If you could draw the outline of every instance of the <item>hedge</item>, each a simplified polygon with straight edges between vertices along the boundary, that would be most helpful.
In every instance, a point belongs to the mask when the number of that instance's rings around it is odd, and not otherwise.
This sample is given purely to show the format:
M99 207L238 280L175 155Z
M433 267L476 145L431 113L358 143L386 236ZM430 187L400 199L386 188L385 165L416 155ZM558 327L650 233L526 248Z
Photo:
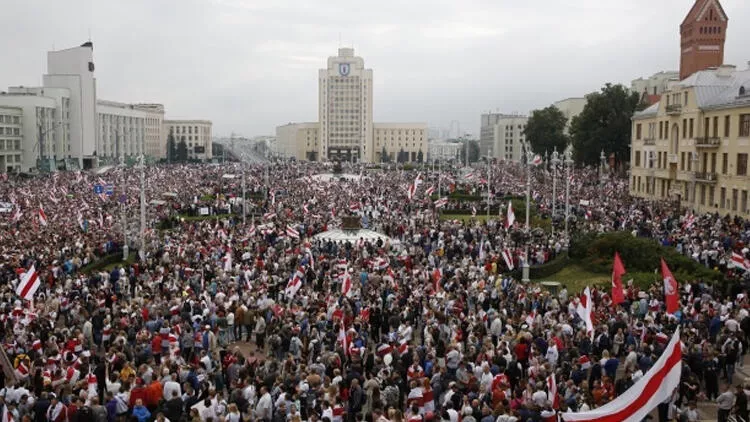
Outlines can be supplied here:
M626 232L617 232L597 236L591 234L581 235L571 239L570 252L571 257L579 262L582 267L589 271L601 273L611 273L615 250L618 251L628 273L625 277L629 278L631 273L653 274L655 269L659 274L660 266L660 258L664 258L674 276L680 281L702 280L716 282L724 282L724 275L720 272L706 268L687 256L679 254L674 248L662 246L655 239L635 237ZM645 282L648 276L641 276Z
M122 260L122 251L114 252L116 253L109 254L81 268L79 271L83 273L89 273L99 271L103 269L108 266L120 263L124 263L133 262L138 252L137 250L135 251L131 251L127 262Z
M530 278L534 279L547 278L559 272L569 264L570 260L567 252L563 252L554 259L541 265L535 266L531 266L529 269L529 274ZM517 268L511 273L515 279L522 279L522 268Z

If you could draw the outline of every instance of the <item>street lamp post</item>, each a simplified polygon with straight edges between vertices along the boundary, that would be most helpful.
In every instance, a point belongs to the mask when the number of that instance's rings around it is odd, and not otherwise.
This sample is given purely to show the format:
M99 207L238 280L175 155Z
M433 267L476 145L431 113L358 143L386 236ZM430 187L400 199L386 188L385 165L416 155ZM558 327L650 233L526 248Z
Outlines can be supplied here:
M526 143L525 146L526 180L526 205L525 228L525 235L526 239L525 250L525 255L522 268L522 282L527 283L530 281L529 258L530 226L530 206L531 184L531 170L532 152L530 148L530 144Z
M246 206L247 208L246 199L246 180L244 160L245 160L245 155L244 152L241 156L241 161L240 165L242 166L242 211L243 227L246 226Z
M491 166L491 159L488 155L487 159L488 167L487 189L487 217L489 220L490 212L491 190L491 179L492 175Z
M556 183L558 166L560 162L559 154L555 147L553 151L551 159L552 169L552 188L553 192L552 199L552 207L551 220L552 218L551 231L552 235L554 236L554 219L556 212Z
M140 247L139 256L141 261L145 261L145 242L146 220L146 208L145 185L145 158L143 154L140 155L140 164L139 168L140 172L139 176L140 180Z
M697 191L696 187L696 183L698 168L698 161L699 161L697 152L693 151L691 154L692 167L693 171L691 177L692 186L691 190L692 190L691 200L692 204L691 207L694 207L696 203L696 195Z
M125 170L124 143L122 132L118 130L118 141L122 144L119 150L119 166L121 170L121 192L120 201L121 221L123 236L123 261L128 260L129 250L127 231L127 223L125 203L126 201L127 190Z
M565 221L564 225L565 231L565 243L567 249L569 234L569 221L570 207L569 197L570 189L570 171L573 165L573 161L569 150L566 150L564 154L564 160L563 165L565 166L566 174L565 210Z
M605 176L605 168L606 156L603 149L602 150L600 154L600 184L603 185Z

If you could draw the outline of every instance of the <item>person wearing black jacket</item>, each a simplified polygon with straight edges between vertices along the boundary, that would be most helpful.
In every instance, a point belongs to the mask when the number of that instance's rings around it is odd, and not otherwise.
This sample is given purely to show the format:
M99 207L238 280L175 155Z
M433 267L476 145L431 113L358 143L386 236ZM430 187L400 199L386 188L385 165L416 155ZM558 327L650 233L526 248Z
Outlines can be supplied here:
M50 405L50 401L47 392L42 392L41 396L35 403L33 408L34 416L34 422L47 422L47 411Z
M163 411L166 417L171 421L180 421L183 411L183 402L181 398L176 390L174 390L172 396L164 405Z

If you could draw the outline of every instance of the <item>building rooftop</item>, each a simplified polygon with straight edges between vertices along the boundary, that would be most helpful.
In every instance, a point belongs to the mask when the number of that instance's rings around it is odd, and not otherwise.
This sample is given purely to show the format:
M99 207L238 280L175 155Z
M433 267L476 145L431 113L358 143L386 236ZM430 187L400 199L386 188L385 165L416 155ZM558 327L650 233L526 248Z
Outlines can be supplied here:
M679 82L676 89L692 87L695 93L698 108L703 109L731 108L750 105L750 81L750 69L738 71L734 66L725 65L720 67L699 71ZM658 112L659 101L641 112L635 114L633 118L641 118L653 116Z

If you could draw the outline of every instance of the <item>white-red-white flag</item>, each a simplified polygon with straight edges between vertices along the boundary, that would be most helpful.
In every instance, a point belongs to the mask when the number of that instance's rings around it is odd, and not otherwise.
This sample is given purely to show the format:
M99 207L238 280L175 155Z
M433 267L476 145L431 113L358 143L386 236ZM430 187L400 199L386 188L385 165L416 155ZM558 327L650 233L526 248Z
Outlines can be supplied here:
M512 203L513 202L509 201L506 218L505 223L505 227L506 229L513 225L515 221L515 215L513 210Z
M13 413L9 413L8 406L4 404L3 407L1 422L14 422L14 418L12 414Z
M428 197L432 195L436 190L434 186L431 186L425 190L425 195Z
M591 316L593 304L591 294L588 285L584 290L584 291L580 298L580 302L577 307L577 312L580 317L584 322L586 327L587 332L593 341L594 332L593 321Z
M343 296L347 296L348 297L350 296L352 292L351 293L352 284L351 277L348 271L343 275L342 280L342 288L341 286L342 291L341 292Z
M16 294L20 297L25 300L31 300L41 284L39 278L34 266L32 265L30 269L24 273L19 284L16 289Z
M647 373L621 395L606 404L591 410L579 413L567 412L562 414L563 420L567 422L639 422L661 403L671 397L675 389L679 386L682 366L680 332L678 328L660 357Z
M297 239L301 238L300 237L300 234L298 230L297 230L293 227L291 225L287 225L286 230L287 237L288 236Z
M512 255L511 251L507 248L504 248L501 253L501 254L506 265L508 269L508 270L512 271L514 268L514 264Z
M439 199L434 202L434 206L437 208L441 208L445 206L448 202L448 199L444 197Z
M547 387L548 391L547 393L548 397L548 401L552 403L552 409L559 409L559 397L557 389L556 381L554 373L553 375L548 376L547 381Z
M39 205L38 214L39 222L42 226L46 227L48 224L48 220L46 215L41 204Z
M729 263L730 267L739 269L745 271L750 271L750 261L746 259L743 255L736 252L732 252L731 259Z

